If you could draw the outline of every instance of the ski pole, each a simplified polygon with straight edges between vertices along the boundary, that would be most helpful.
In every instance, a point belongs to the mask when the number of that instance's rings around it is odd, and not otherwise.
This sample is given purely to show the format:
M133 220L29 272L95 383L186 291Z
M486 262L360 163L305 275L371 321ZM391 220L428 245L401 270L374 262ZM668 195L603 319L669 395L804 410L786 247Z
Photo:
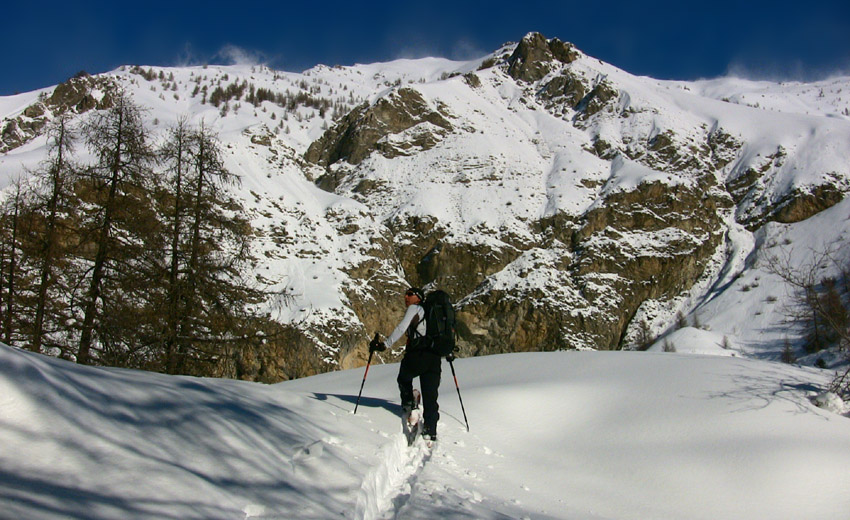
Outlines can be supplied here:
M371 350L369 356L367 363L366 369L364 375L356 403L356 405L353 413L356 414L358 408L362 393L368 373L373 353Z
M354 411L353 413L356 414L357 408L358 408L362 393L371 363L371 361L373 354L372 344L377 344L379 341L379 335L380 334L376 333L374 338L370 345L370 352L360 389Z
M459 387L455 370L453 365L453 361L450 360L449 362L454 380L459 398L460 403L466 425L468 433L470 429L467 417L463 403L462 398Z

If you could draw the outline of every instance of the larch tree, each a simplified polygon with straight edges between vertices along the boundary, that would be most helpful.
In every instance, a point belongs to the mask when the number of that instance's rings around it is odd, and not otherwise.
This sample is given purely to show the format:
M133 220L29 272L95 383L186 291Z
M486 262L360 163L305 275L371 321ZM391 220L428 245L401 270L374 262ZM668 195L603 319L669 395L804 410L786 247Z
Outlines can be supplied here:
M145 226L145 221L151 222L149 215L151 209L147 196L153 175L151 167L156 157L148 143L148 134L144 126L140 108L134 104L126 93L118 93L112 108L95 114L83 127L83 134L87 145L97 160L87 171L89 204L93 209L90 222L93 254L86 292L82 300L82 321L77 361L82 364L91 363L96 327L100 333L101 350L108 348L111 343L108 339L114 331L101 322L98 328L98 319L107 318L120 327L122 316L109 314L107 310L112 303L118 306L128 297L129 288L120 286L117 280L128 275L129 263L136 255L133 251L140 243L131 231L140 230L154 231ZM109 299L105 298L104 288L118 289ZM104 287L107 282L116 282L112 287Z

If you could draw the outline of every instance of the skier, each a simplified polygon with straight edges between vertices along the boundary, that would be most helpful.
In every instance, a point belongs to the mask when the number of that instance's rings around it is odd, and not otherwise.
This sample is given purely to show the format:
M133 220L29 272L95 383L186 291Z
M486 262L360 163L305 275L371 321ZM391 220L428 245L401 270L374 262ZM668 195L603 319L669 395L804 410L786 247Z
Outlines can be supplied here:
M423 348L418 340L424 336L426 331L425 312L421 304L425 299L423 290L412 287L404 295L406 312L402 320L387 338L386 342L374 342L370 346L370 351L384 351L388 346L392 347L406 332L407 338L405 351L397 379L404 414L407 418L416 406L412 382L415 377L419 377L424 410L424 423L423 436L427 441L434 442L437 437L437 423L439 419L438 393L441 377L441 357L429 349Z

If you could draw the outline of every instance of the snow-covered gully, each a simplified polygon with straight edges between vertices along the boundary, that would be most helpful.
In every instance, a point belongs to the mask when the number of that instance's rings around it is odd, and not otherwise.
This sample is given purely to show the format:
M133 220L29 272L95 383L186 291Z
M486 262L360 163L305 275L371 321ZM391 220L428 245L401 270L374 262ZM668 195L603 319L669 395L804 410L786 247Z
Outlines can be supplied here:
M380 463L368 472L358 494L354 519L360 520L393 520L409 499L414 485L420 473L431 456L431 450L421 441L409 447L406 439L402 432L391 436L391 441L381 448Z

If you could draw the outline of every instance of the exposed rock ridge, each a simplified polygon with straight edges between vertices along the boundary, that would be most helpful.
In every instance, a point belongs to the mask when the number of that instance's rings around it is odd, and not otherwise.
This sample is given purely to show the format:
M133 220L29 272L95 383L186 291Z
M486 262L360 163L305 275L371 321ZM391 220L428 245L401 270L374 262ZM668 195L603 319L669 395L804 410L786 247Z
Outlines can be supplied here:
M579 51L571 44L555 38L548 40L541 34L535 32L527 35L522 39L507 62L509 75L515 79L530 82L538 81L544 77L551 71L553 62L570 63L580 56Z
M96 77L82 73L55 87L51 95L44 95L36 102L27 107L17 116L11 119L4 119L0 125L0 153L5 153L22 145L39 136L47 123L53 118L68 112L79 114L95 109L99 110L110 108L113 103L113 94L117 86L111 78L103 76Z
M404 86L377 100L373 105L363 104L351 112L310 146L305 155L305 160L325 166L343 160L354 165L358 164L376 150L387 158L408 154L411 150L426 150L431 148L444 136L453 130L449 115L443 107L431 107L418 91ZM332 190L335 186L332 182L325 187Z

